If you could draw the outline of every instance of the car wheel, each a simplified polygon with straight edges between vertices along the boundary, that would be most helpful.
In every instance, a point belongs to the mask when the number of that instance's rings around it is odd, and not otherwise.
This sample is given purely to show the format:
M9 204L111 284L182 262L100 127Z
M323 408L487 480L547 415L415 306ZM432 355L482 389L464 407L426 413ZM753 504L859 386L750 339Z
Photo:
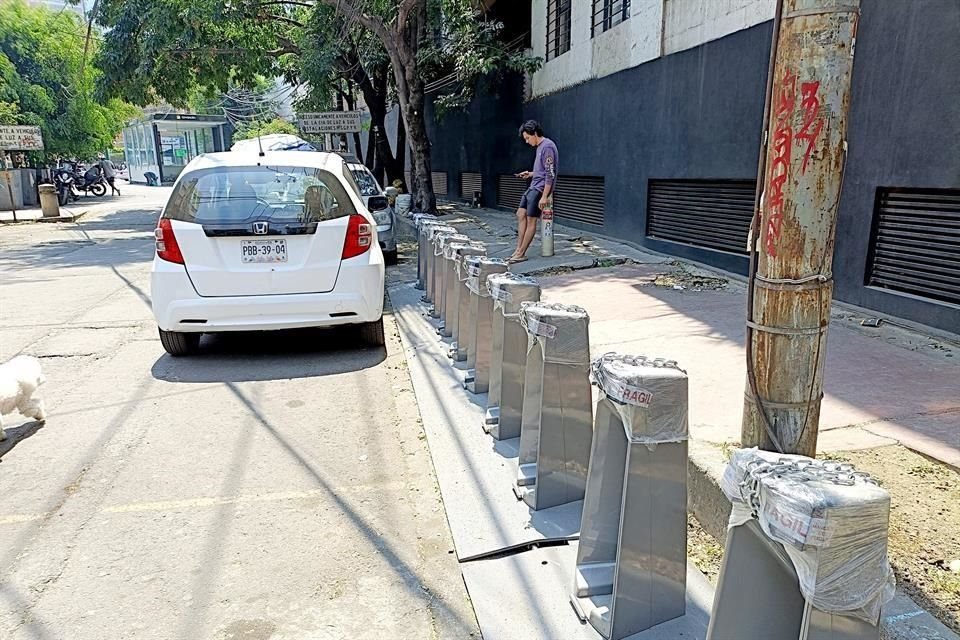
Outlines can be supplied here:
M398 261L398 252L396 249L392 251L384 252L384 257L386 265L396 265Z
M159 334L161 343L167 353L174 357L178 357L190 355L194 353L198 350L201 334L197 333L172 332L159 329Z
M366 344L373 346L381 346L385 345L385 336L382 316L378 321L363 324L360 328L361 337Z
M90 187L90 190L93 195L98 197L106 195L106 186L102 183L96 183Z

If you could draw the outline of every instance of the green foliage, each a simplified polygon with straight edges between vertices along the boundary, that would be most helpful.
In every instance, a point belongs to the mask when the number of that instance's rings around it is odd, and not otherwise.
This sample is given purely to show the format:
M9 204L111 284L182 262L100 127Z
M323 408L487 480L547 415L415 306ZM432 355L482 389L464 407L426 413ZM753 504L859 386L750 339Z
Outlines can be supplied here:
M0 5L0 121L9 124L30 124L42 127L46 153L86 158L111 147L126 120L136 116L139 111L118 99L97 102L93 97L93 91L99 72L89 61L85 65L83 56L86 27L77 15L68 11L55 12L41 7L28 6L23 0L4 0ZM90 49L96 53L98 43L94 34Z
M277 118L270 121L257 121L241 124L234 133L233 140L237 141L273 134L287 134L298 135L298 131L296 126L282 119Z
M486 18L472 0L431 0L429 8L436 35L418 50L418 66L429 81L443 78L446 82L434 100L437 115L441 117L452 110L466 107L479 89L492 89L505 72L535 72L542 64L541 58L530 58L517 46L502 41L500 36L504 24Z
M208 97L226 92L233 88L254 89L263 79L287 75L299 50L294 39L307 9L277 2L263 5L253 0L101 0L96 18L98 23L107 29L96 63L105 72L98 87L101 96L123 97L137 104L146 105L162 99L178 107L185 107L200 94Z
M0 101L0 125L14 125L19 123L19 110L17 104L3 101Z

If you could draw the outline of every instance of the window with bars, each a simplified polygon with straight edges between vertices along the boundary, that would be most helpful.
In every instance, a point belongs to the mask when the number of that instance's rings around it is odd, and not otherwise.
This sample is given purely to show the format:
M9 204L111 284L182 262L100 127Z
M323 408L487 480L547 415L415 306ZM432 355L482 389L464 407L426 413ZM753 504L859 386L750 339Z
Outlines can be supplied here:
M547 21L547 38L546 57L547 61L557 57L570 50L571 30L571 8L572 0L548 0Z
M627 20L630 16L630 0L593 0L593 10L591 26L591 36L602 33Z

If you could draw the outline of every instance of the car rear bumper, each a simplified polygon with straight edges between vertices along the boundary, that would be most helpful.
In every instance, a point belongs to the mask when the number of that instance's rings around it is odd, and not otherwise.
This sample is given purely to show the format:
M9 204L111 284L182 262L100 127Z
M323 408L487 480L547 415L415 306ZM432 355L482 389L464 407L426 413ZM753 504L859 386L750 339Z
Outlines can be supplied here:
M364 323L378 320L382 315L384 295L383 261L367 262L351 265L349 260L343 262L334 290L326 293L222 297L202 297L197 294L183 266L155 259L151 285L152 307L158 326L165 331L196 332L259 331Z

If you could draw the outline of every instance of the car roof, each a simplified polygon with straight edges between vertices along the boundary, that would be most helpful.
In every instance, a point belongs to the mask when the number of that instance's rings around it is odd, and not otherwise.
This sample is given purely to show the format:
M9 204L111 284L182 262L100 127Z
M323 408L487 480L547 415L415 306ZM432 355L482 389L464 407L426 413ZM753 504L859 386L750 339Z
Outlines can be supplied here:
M334 153L297 151L265 151L262 156L256 151L229 151L203 154L193 159L185 168L183 173L214 168L269 166L306 167L326 170L335 173L342 172L342 168L345 163L342 157Z

